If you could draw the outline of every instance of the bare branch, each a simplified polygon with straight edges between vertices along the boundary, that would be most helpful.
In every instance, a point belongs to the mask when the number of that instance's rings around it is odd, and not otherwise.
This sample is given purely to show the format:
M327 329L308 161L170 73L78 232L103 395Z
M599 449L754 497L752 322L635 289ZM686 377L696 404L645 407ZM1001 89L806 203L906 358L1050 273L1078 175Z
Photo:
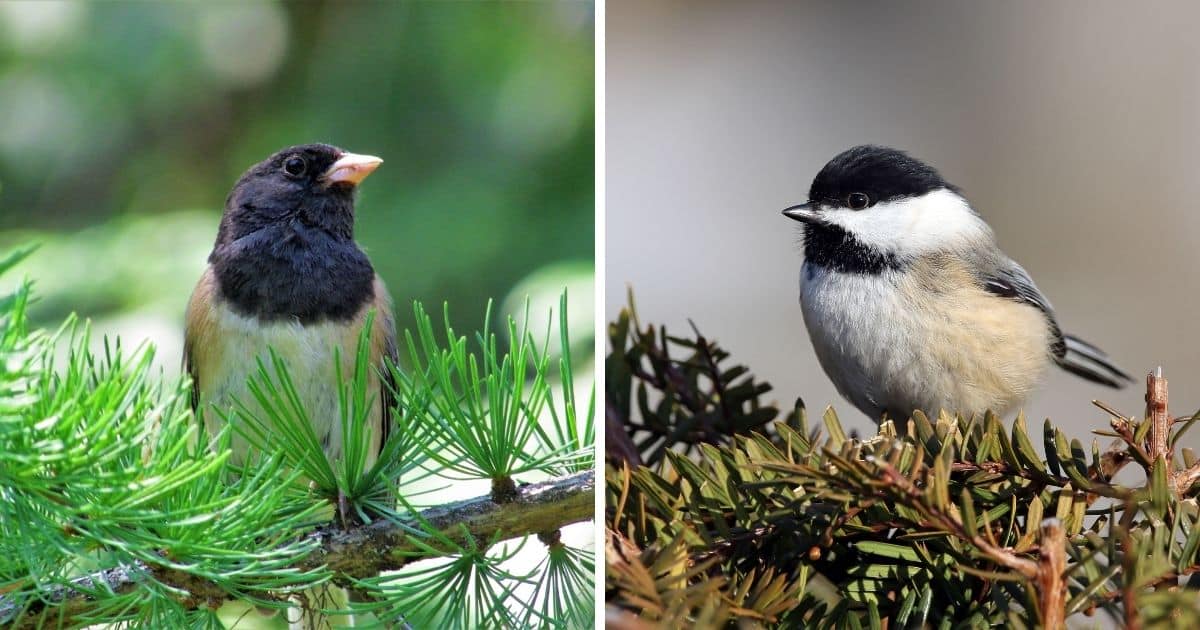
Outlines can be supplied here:
M1056 517L1042 520L1040 531L1039 554L1036 579L1039 602L1039 611L1042 628L1064 628L1068 590L1065 576L1067 562L1066 533L1062 523Z
M1147 421L1151 422L1151 438L1149 455L1152 463L1162 456L1170 470L1172 454L1168 446L1169 435L1172 422L1167 405L1168 398L1167 379L1163 376L1161 366L1147 376L1146 411Z

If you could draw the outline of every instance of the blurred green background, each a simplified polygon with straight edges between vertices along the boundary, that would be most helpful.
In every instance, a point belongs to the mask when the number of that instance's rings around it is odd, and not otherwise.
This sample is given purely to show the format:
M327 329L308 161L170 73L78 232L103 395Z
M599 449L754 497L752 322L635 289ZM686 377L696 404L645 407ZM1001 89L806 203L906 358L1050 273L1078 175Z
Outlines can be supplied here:
M521 315L525 296L530 295L532 327L540 336L562 289L568 288L579 400L587 401L594 378L594 7L588 2L491 3L441 2L224 2L157 4L138 2L12 2L0 1L0 250L34 241L42 247L19 270L35 282L37 324L53 328L72 311L92 320L95 337L118 335L127 348L149 339L168 379L179 373L184 308L214 240L225 197L242 171L284 146L317 141L383 157L386 162L360 187L356 236L389 286L401 329L412 325L412 300L420 300L437 316L448 301L459 334L481 327L487 301L494 298L503 313ZM583 523L563 529L564 539L575 547L591 546L593 526ZM462 498L488 492L487 481L456 484L441 497ZM531 545L513 564L527 569L542 558ZM280 617L241 622L238 627L284 627ZM234 602L222 610L227 623L240 618L243 606Z
M183 309L212 244L225 196L243 170L284 146L319 141L386 159L359 192L357 237L392 291L401 329L411 324L411 300L421 300L437 313L446 300L462 332L479 327L489 297L517 311L525 293L534 295L536 324L565 287L570 288L573 331L582 350L591 352L594 291L593 6L585 2L521 3L366 2L236 3L48 2L0 2L0 248L36 240L42 248L22 270L36 282L38 323L52 326L72 311L93 319L96 333L119 334L128 346L148 338L160 348L159 361L171 373L179 363Z

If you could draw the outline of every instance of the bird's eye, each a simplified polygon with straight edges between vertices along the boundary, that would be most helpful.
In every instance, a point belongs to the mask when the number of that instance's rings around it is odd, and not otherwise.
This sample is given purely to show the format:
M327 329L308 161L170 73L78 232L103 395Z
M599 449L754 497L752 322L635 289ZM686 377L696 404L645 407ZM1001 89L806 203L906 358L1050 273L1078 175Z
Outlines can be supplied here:
M302 175L305 171L306 167L306 163L304 159L298 156L291 156L284 161L284 169L287 174L294 177Z
M850 208L856 210L864 209L870 205L870 199L867 194L859 192L855 192L847 195L846 200L846 205Z

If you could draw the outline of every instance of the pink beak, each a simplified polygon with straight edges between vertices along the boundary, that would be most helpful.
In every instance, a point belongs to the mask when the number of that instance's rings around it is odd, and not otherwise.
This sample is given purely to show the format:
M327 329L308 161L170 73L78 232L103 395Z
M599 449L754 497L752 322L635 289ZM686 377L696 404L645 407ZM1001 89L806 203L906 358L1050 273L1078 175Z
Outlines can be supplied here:
M384 160L375 156L350 153L343 153L341 157L333 164L329 168L323 176L324 180L331 184L336 183L347 183L351 185L357 185L377 168Z

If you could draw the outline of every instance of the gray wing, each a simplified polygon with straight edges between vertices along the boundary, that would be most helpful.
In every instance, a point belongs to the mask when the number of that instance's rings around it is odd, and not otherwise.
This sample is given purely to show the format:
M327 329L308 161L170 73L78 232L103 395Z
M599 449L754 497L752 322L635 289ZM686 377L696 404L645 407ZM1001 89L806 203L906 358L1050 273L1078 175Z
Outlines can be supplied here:
M1029 274L1015 261L1006 258L998 264L976 267L984 270L979 279L983 288L996 295L1032 305L1043 313L1051 329L1051 345L1049 349L1056 363L1064 369L1085 379L1114 388L1120 388L1132 381L1131 377L1112 362L1104 352L1095 346L1076 337L1064 334L1058 324L1050 303L1038 289Z
M996 295L1032 305L1042 311L1050 326L1052 334L1052 344L1050 349L1054 357L1061 358L1066 354L1066 346L1064 337L1058 324L1051 305L1047 299L1038 289L1030 276L1019 264L1011 260L1007 260L991 268L983 267L984 271L980 275L980 280L984 289Z

